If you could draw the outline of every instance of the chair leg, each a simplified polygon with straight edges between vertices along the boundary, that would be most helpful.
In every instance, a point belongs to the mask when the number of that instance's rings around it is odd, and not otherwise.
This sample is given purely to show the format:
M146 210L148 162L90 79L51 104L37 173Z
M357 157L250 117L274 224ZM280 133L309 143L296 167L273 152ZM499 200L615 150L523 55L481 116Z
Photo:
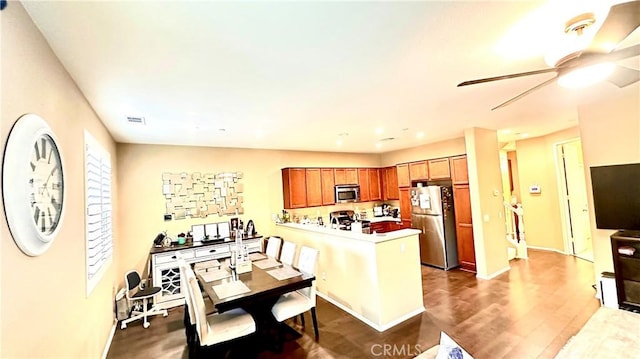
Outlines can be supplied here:
M319 334L317 322L315 307L311 307L311 312L313 324L315 335L316 340L319 338Z
M300 315L302 328L303 327L305 326L305 322L304 313L301 313Z
M148 328L150 325L149 321L148 323L147 312L147 298L143 298L143 326L144 328Z

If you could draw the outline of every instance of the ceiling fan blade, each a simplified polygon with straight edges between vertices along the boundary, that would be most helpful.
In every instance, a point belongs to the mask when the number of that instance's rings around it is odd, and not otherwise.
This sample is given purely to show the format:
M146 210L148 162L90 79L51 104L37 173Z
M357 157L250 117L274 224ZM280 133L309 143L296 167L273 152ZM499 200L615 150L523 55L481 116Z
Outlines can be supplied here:
M584 66L596 63L603 62L612 62L640 55L640 44L635 45L631 46L618 50L608 53L602 53L586 52L582 54L578 58L574 59L570 62L568 66L560 66L560 69L570 67Z
M501 108L535 91L551 83L556 80L557 76L557 75L539 84L534 87L529 89L518 95L510 99L491 109L491 111Z
M594 37L588 49L589 51L600 52L608 52L614 48L640 25L640 1L635 0L629 2L617 4L611 7L608 15L598 32Z
M554 67L554 68L545 69L526 72L512 74L480 79L467 81L458 84L457 87L465 86L470 85L489 82L507 79L520 77L539 74L553 72L554 72L558 69Z
M622 88L632 84L640 80L640 71L633 69L628 68L621 66L616 66L616 68L612 74L611 74L607 80L620 88Z

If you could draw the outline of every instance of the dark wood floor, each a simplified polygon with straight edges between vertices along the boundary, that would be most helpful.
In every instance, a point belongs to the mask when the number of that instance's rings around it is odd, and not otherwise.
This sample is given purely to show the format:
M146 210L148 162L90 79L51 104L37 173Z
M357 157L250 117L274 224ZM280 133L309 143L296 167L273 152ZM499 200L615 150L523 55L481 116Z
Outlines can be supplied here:
M317 303L320 338L317 342L313 339L313 329L308 315L305 329L289 321L290 326L303 332L302 336L285 344L283 352L278 354L268 351L261 352L258 358L408 358L438 343L440 331L445 331L477 359L490 358L553 358L571 336L579 330L599 306L599 301L595 299L593 263L551 252L529 250L530 260L511 260L511 270L490 281L476 279L474 274L456 270L447 272L429 267L422 267L425 312L381 333L362 323L319 297ZM188 358L182 321L183 308L171 308L168 318L152 317L150 329L143 329L140 322L131 323L126 330L117 329L107 358ZM394 355L383 355L385 346Z

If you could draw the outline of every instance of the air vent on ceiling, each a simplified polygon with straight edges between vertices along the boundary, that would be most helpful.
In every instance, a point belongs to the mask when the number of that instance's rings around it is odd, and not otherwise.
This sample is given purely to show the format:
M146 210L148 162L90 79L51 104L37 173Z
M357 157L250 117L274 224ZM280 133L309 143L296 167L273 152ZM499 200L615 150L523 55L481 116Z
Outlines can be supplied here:
M395 140L395 138L393 137L387 137L389 138L384 138L379 140L379 142L383 142Z
M144 117L134 116L127 116L127 122L134 124L146 125L145 119Z

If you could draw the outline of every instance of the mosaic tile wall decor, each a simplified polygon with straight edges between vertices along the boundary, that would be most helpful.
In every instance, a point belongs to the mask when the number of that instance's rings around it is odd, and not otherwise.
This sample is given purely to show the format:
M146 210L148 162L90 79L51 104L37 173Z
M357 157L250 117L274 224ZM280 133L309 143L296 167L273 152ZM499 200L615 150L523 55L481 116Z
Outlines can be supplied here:
M243 204L243 184L239 182L243 177L243 172L227 172L214 174L210 173L204 174L196 172L191 174L185 173L162 173L162 179L163 183L162 192L166 199L166 205L165 220L173 219L177 220L189 217L194 218L203 218L213 214L219 216L240 214L244 213Z

